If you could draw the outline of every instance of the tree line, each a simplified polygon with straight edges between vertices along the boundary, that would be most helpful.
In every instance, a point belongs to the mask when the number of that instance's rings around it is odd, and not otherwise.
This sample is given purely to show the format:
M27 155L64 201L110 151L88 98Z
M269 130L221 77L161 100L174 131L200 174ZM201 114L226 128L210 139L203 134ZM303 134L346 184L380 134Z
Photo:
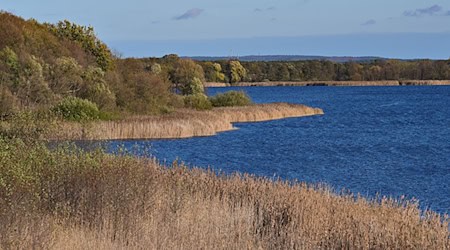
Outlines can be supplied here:
M243 69L239 69L238 77L235 76L236 72L234 64L238 62L234 60L226 60L211 62L197 62L205 68L205 72L213 72L206 74L206 81L213 82L220 82L233 83L237 81L252 82L275 81L368 81L391 80L446 80L450 79L450 60L413 60L409 61L401 60L379 60L365 62L347 62L343 63L327 61L287 61L265 62L239 62ZM225 76L224 78L217 77L210 65L220 65L221 71Z

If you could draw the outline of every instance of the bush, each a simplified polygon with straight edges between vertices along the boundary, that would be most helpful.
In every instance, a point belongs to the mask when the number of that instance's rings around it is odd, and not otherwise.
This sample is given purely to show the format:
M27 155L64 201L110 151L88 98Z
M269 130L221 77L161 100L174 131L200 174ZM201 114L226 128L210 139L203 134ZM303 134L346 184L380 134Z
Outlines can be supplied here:
M64 99L51 110L62 117L67 120L74 121L82 121L95 120L99 118L100 114L99 110L97 105L87 100L74 97L68 97Z
M0 138L19 138L28 144L38 141L42 140L46 140L50 134L54 130L56 123L56 118L54 114L48 110L28 110L12 113L0 120Z
M198 110L208 110L212 108L212 105L207 96L203 94L197 94L195 95L189 95L184 97L184 102L186 107L190 108L194 108Z
M18 108L18 103L19 103L17 99L11 92L7 87L3 86L0 83L0 119L9 115L15 112Z
M250 105L252 102L250 98L245 92L241 91L231 91L221 94L216 94L218 95L209 98L210 101L214 107L238 106L243 106Z

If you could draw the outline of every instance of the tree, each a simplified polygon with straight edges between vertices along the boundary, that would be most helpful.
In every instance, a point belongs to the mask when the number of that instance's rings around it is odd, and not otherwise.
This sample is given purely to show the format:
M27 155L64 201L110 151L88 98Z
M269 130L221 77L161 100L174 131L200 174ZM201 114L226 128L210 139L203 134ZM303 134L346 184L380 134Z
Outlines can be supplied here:
M91 66L82 74L83 83L77 96L82 98L87 99L97 104L100 109L107 109L112 110L115 106L115 96L110 90L105 80L105 73L100 68Z
M227 75L230 82L230 83L234 83L239 82L245 77L246 77L247 73L246 69L243 67L239 61L229 61L227 65Z
M56 60L54 65L50 68L50 87L55 93L63 96L74 95L80 90L83 83L82 75L83 73L83 69L74 58L68 57L61 57Z
M225 76L222 72L222 68L220 64L219 63L207 62L202 65L204 70L206 81L211 82L224 82L225 78Z
M348 68L350 80L355 81L362 81L362 74L363 66L360 64L353 62L352 62L348 64Z
M111 52L107 45L98 39L95 34L93 27L89 26L89 27L78 25L70 22L66 20L61 21L56 25L52 25L48 24L48 26L58 37L65 38L69 40L74 41L80 44L84 49L92 54L96 59L96 63L104 72L113 68L113 57Z
M171 73L171 78L172 82L176 84L176 89L185 95L197 94L193 92L201 91L203 94L203 84L205 80L203 68L190 59L181 59L176 63L175 68L172 74Z
M1 82L11 86L13 85L17 85L19 80L18 76L19 76L20 63L17 54L11 49L7 46L5 48L0 51L0 78Z
M53 97L53 93L50 89L47 82L44 77L44 69L45 63L39 60L33 56L27 56L24 61L22 68L21 66L20 78L17 93L20 99L25 100L27 105L32 106L39 104L47 104L52 102Z
M191 80L191 82L186 86L185 93L186 94L195 95L200 94L204 94L204 85L202 81L199 78L195 77Z
M161 73L162 71L161 65L157 63L156 63L152 65L150 69L153 74L157 75Z
M369 68L368 79L368 80L373 81L379 80L381 79L381 75L382 69L381 67L377 65L374 65Z

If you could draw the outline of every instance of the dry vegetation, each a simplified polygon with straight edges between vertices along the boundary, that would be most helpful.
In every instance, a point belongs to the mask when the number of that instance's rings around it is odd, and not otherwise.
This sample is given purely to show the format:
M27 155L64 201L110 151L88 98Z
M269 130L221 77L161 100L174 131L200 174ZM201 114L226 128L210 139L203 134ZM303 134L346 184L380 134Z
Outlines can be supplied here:
M133 117L118 121L102 121L89 124L69 123L63 124L64 128L60 130L59 138L84 139L133 139L156 138L183 138L197 136L207 136L216 134L218 132L230 130L234 129L232 123L237 122L250 122L270 120L291 117L296 117L323 114L321 109L306 107L308 106L282 103L277 103L273 104L265 104L240 107L230 107L216 108L210 111L180 110L172 114L164 116L149 116Z
M415 203L385 199L370 201L348 195L337 195L325 187L274 181L246 176L219 176L212 172L199 169L189 169L177 164L165 168L152 160L138 159L125 156L110 156L100 152L84 153L73 149L61 148L50 151L44 146L27 146L21 142L0 142L0 186L0 249L28 249L35 248L58 249L450 249L448 219L432 212L421 212Z

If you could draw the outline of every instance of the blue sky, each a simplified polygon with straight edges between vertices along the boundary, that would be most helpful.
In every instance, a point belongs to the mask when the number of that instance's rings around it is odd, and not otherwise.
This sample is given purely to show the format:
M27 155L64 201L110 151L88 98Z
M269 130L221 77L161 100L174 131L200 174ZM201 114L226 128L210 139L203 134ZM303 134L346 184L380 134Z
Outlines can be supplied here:
M189 1L181 0L150 1L140 0L119 1L89 0L66 1L62 0L3 0L0 4L0 8L26 18L34 18L40 21L54 22L65 19L81 24L94 26L99 37L125 56L161 56L170 52L185 56L230 56L278 54L290 54L336 56L380 56L396 58L421 58L448 59L450 55L450 1L446 0L286 0L279 1L269 0L193 0Z

